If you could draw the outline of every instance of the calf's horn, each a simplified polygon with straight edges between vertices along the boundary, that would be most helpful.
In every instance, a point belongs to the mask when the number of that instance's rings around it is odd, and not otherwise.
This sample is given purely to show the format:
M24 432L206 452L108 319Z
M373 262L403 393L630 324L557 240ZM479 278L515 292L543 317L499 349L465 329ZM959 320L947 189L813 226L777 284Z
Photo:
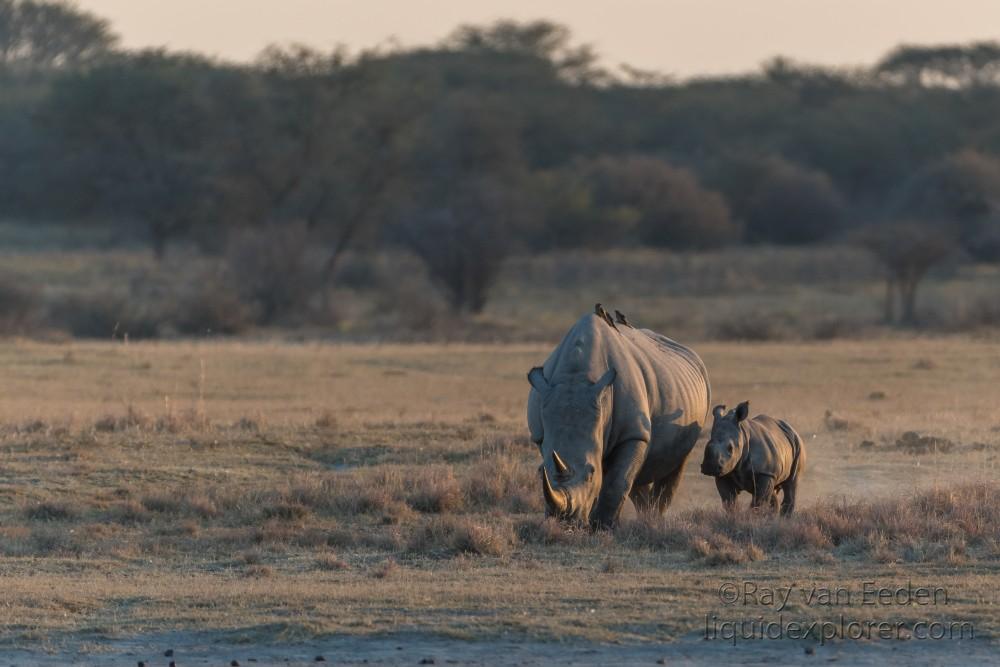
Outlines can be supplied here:
M553 488L548 475L547 470L543 465L542 469L543 487L546 503L550 509L555 514L562 514L566 512L567 508L567 500L565 496L565 490Z
M552 453L554 465L557 472L561 475L568 473L569 469L568 465L564 462L554 449Z

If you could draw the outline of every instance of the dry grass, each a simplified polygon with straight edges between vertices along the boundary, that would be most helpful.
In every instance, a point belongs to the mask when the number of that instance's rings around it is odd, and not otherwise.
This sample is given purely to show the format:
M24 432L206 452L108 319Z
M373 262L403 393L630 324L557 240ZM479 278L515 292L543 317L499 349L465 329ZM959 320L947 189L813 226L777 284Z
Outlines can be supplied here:
M628 312L634 322L684 338L742 340L824 340L882 334L881 309L884 275L868 252L854 246L793 247L738 247L698 253L677 253L647 249L563 252L509 258L490 294L485 313L475 318L454 318L417 258L397 252L348 257L342 267L332 313L313 313L307 303L288 322L318 321L327 336L333 321L338 334L349 340L415 340L514 341L551 339L563 333L567 323L600 300ZM143 250L86 251L39 250L34 245L31 252L9 252L4 256L5 276L18 287L12 302L25 302L30 312L14 307L7 331L34 334L48 326L56 330L48 335L65 336L67 331L96 338L195 335L238 332L250 326L261 310L239 301L239 291L219 280L217 259L179 251L160 263ZM924 326L933 331L996 331L1000 321L995 304L1000 272L996 266L958 265L939 268L922 284L918 300Z
M0 405L0 497L0 566L9 592L0 611L0 639L58 638L62 632L130 633L165 627L241 629L286 627L291 634L425 630L465 636L511 632L543 637L647 638L652 634L687 632L717 603L710 592L721 576L773 580L794 577L829 583L907 576L954 587L959 611L977 614L976 587L996 587L1000 516L996 473L1000 394L993 346L985 341L950 339L805 344L701 345L719 403L750 399L752 409L789 419L804 436L810 454L797 514L787 521L742 510L727 516L710 481L689 468L675 506L664 520L629 519L613 534L567 528L543 517L537 475L538 451L524 436L525 371L547 353L542 346L349 346L250 344L43 344L15 341L0 345L10 399ZM916 452L894 444L913 441L908 432L953 443ZM827 410L847 424L830 430ZM921 358L934 360L934 368L914 368Z
M843 560L868 559L883 562L951 562L961 559L995 560L1000 542L1000 484L983 482L948 488L935 488L901 499L831 503L820 503L803 509L791 518L783 519L766 512L755 512L747 509L730 514L720 509L702 509L668 515L664 520L643 518L621 525L616 536L623 544L636 548L671 549L684 551L710 565L751 562L775 556L826 554Z

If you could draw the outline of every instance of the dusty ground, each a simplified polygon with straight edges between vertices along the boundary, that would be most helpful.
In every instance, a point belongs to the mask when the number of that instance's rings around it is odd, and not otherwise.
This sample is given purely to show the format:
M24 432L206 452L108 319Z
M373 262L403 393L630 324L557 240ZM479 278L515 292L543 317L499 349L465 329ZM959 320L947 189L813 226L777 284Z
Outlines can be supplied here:
M568 534L541 520L534 472L537 454L524 437L525 371L545 357L545 346L347 346L216 343L47 345L12 341L0 346L4 377L0 445L0 638L13 663L32 664L48 649L65 665L80 651L120 662L166 633L210 632L197 638L223 659L234 646L255 646L283 660L336 641L356 641L356 655L409 665L431 652L441 660L481 660L503 644L438 643L430 638L530 642L526 660L546 661L551 642L598 641L578 662L616 661L614 642L623 642L632 658L712 659L725 640L701 641L707 619L870 620L913 625L922 621L971 623L977 636L969 651L997 636L1000 553L994 501L1000 422L1000 358L990 342L957 338L816 344L699 345L720 403L751 399L752 409L787 418L805 435L811 458L796 522L742 517L735 532L724 527L713 485L690 465L676 506L664 525L629 524L615 535ZM793 599L782 609L750 599L727 605L720 597L721 584L846 590L855 598L833 606ZM944 588L948 603L863 605L857 599L867 580L888 587ZM815 653L851 662L884 660L887 643L845 642ZM945 659L959 643L896 641L910 661ZM805 650L806 642L757 640L751 661ZM385 634L410 637L418 648L397 660L374 638ZM907 430L948 440L921 453L897 442Z

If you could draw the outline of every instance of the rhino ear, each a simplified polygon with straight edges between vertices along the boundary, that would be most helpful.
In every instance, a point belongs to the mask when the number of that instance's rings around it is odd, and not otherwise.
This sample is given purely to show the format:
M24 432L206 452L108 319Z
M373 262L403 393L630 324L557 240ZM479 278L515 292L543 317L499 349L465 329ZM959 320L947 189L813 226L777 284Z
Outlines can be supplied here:
M724 404L718 405L713 409L713 418L717 420L720 419L726 410L726 406Z
M735 411L735 418L737 423L744 421L747 417L749 413L749 401L744 401L738 405Z
M613 368L609 368L609 370L599 379L592 385L593 390L598 394L599 394L615 380L618 372Z
M543 395L547 394L550 390L551 386L545 378L542 367L534 367L529 372L527 376L530 384L538 392Z

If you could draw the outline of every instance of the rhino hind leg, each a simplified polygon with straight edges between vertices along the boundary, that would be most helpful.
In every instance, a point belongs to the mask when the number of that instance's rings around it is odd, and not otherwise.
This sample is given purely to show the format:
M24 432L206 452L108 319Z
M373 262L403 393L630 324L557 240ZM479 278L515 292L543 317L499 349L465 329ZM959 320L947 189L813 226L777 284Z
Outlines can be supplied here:
M794 478L787 481L783 486L783 494L780 512L781 516L790 516L794 511L797 486L797 478Z
M754 488L752 492L753 496L751 504L751 509L758 509L766 504L770 506L775 497L775 485L773 476L766 474L756 474L754 477Z
M769 500L769 505L772 511L777 511L779 506L778 493L776 489L772 494Z
M654 485L652 482L640 485L633 485L629 495L637 512L642 513L648 512L652 509L654 502Z
M676 470L665 477L658 480L654 483L653 495L655 499L656 507L657 512L662 516L669 507L676 492L680 484L684 468L683 463Z

